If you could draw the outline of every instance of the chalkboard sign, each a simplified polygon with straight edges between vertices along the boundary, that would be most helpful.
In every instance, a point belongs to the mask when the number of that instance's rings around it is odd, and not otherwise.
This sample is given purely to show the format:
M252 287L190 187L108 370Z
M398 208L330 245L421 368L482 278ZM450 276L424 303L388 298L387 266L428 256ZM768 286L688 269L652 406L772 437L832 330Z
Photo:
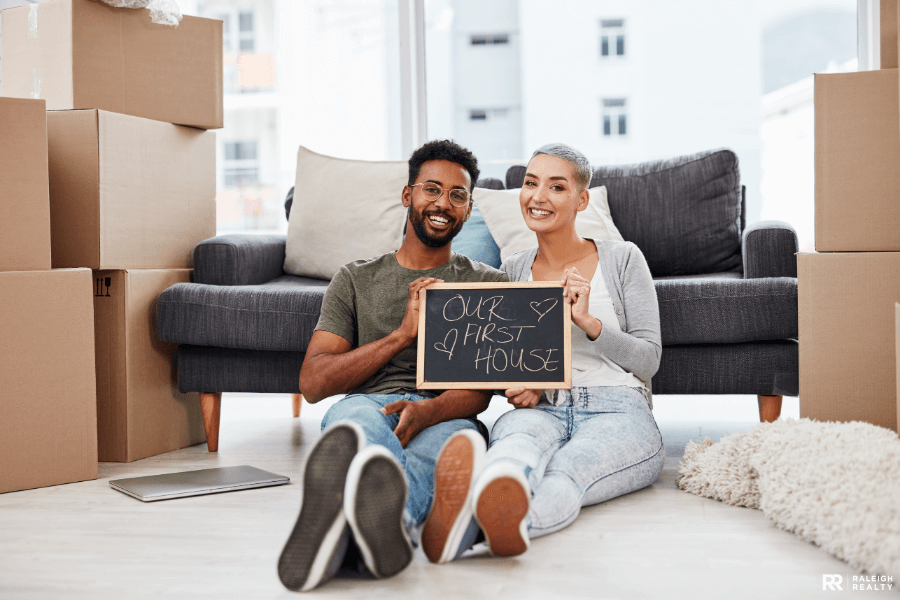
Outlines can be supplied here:
M506 389L520 385L542 389L571 389L571 306L564 302L562 285L555 282L511 282L507 283L433 284L421 292L418 336L417 389Z

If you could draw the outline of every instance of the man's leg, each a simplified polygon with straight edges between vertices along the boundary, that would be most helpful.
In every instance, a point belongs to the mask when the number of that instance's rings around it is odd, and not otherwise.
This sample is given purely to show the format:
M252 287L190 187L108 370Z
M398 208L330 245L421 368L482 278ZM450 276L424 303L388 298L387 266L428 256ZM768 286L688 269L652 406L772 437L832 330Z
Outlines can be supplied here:
M405 465L404 451L393 431L398 419L394 415L388 416L381 413L381 408L392 402L406 398L399 394L354 394L346 396L333 405L327 412L323 419L321 426L322 432L340 420L348 420L356 423L362 427L366 437L367 444L375 444L384 446L393 453L401 465Z

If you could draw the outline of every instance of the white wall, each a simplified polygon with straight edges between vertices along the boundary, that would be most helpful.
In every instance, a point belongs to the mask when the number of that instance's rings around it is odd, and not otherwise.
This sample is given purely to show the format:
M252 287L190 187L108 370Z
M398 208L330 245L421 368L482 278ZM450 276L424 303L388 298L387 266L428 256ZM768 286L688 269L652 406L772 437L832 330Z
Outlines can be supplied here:
M594 164L616 164L664 158L722 147L732 148L739 157L742 183L747 186L747 223L760 219L761 148L759 103L761 91L759 24L755 2L744 0L646 0L642 2L574 0L559 0L551 4L540 0L520 0L520 16L523 113L525 153L549 141L564 141L585 153ZM605 18L624 18L626 27L626 60L599 57L599 20ZM629 132L626 139L602 136L601 98L627 97Z

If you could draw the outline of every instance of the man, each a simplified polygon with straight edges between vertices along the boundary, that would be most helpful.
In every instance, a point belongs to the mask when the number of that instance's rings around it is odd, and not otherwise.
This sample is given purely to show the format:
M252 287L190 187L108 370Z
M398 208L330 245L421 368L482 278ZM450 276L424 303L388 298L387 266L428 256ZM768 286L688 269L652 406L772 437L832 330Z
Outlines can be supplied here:
M449 244L469 217L472 205L471 193L479 173L475 157L467 150L447 140L428 142L409 158L409 179L400 196L408 212L407 235L398 251L344 265L332 280L323 301L320 319L310 342L300 374L299 387L311 404L340 393L348 394L329 409L322 423L323 435L305 459L303 479L304 489L300 515L279 560L279 575L286 588L309 591L341 570L353 572L359 563L374 577L390 577L405 568L413 558L409 532L426 520L432 503L436 457L447 440L455 434L483 443L473 416L487 409L491 392L455 389L438 394L416 390L416 344L418 332L420 291L435 282L492 282L509 280L502 272L452 252ZM455 523L442 524L431 531L450 529Z

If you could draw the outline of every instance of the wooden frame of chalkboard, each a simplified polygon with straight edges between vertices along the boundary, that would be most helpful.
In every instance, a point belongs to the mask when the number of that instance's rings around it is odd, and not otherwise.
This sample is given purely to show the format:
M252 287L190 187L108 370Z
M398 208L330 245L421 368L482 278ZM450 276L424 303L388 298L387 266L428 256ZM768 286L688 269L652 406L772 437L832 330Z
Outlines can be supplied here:
M432 284L420 292L419 322L417 350L417 389L479 389L500 390L523 385L536 389L570 389L572 380L571 359L571 306L564 301L562 283L539 282L443 283Z

